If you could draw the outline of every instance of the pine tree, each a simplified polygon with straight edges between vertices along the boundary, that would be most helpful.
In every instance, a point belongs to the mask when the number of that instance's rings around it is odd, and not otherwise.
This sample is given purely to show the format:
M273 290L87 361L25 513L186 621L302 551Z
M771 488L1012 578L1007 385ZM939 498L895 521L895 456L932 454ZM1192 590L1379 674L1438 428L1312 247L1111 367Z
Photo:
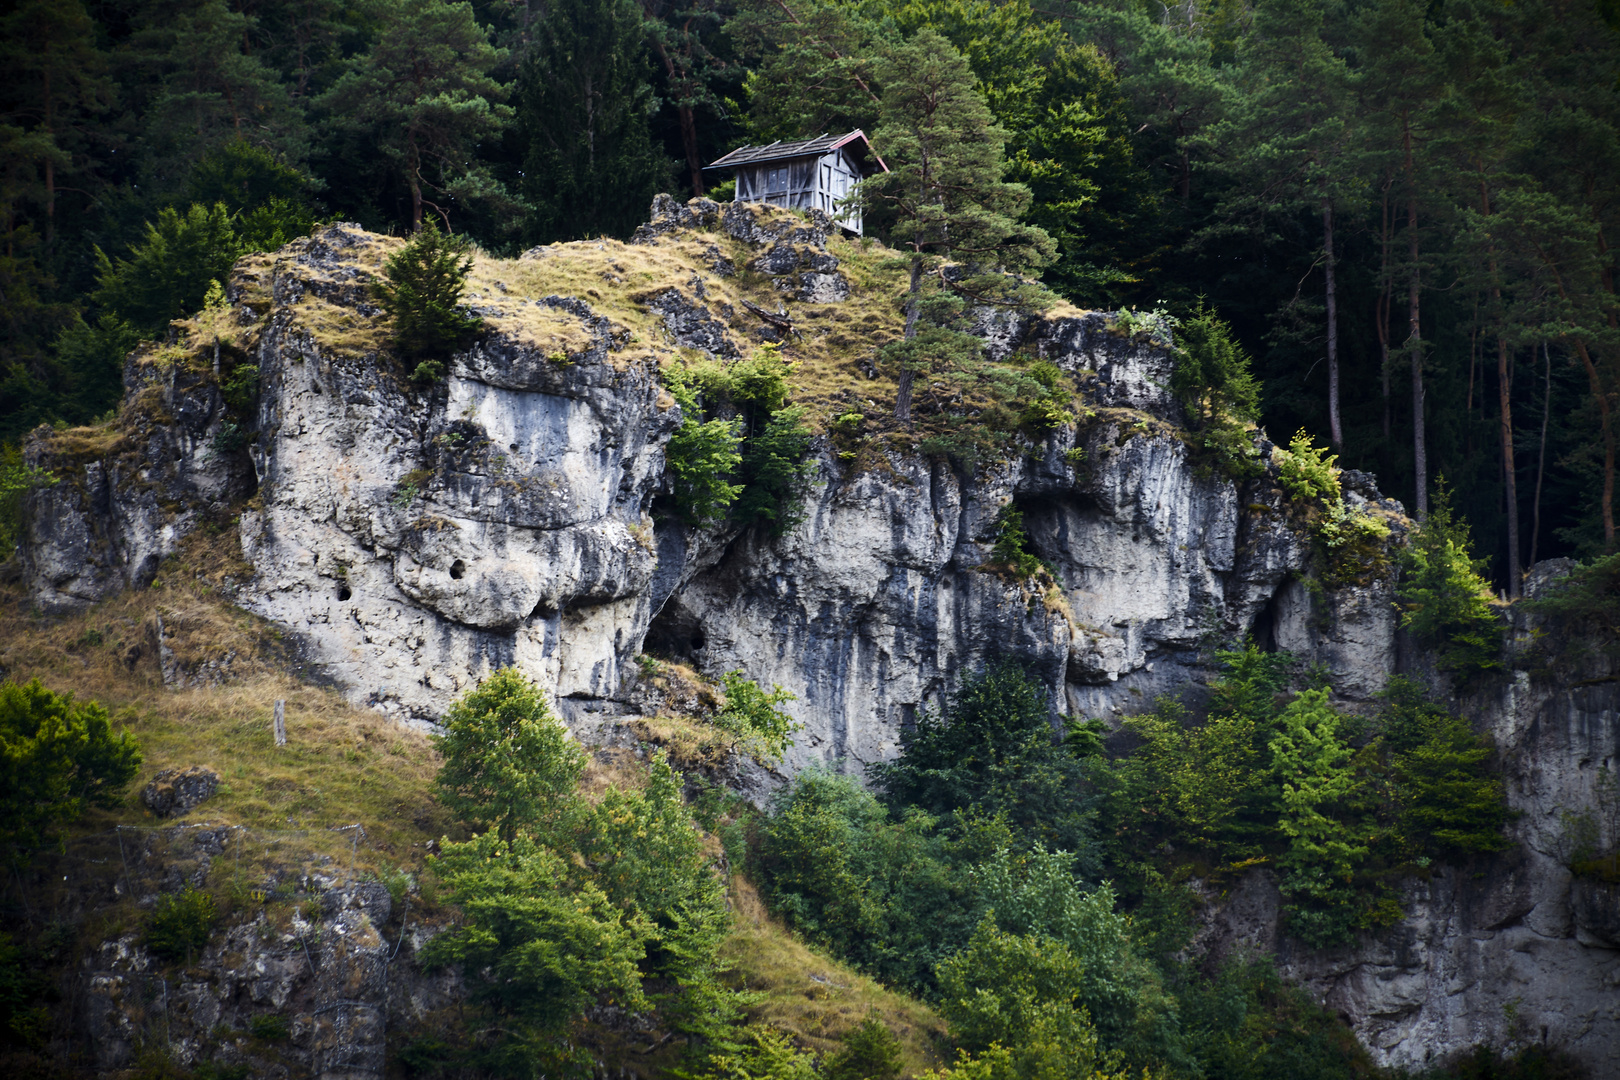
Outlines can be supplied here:
M527 199L536 210L531 220L537 239L546 242L607 234L625 237L641 222L653 195L668 188L673 169L652 141L648 121L653 102L645 56L643 22L635 0L559 0L534 27L532 44L520 81L522 135L528 146L524 165Z
M514 112L501 102L507 92L489 73L506 55L490 44L469 3L440 0L403 0L388 7L374 44L317 102L334 128L354 130L390 162L410 195L410 231L420 230L426 206L450 228L450 212L458 200L482 200L515 213L520 207L476 157L478 143L499 137Z
M1363 9L1353 24L1353 45L1366 60L1358 89L1359 109L1367 126L1367 169L1387 181L1391 222L1387 232L1395 240L1394 218L1403 217L1399 230L1406 247L1404 260L1386 257L1382 272L1391 287L1403 277L1406 285L1407 331L1404 344L1409 356L1413 421L1414 511L1420 520L1429 512L1427 407L1424 380L1425 347L1421 316L1425 203L1434 206L1434 181L1428 147L1436 133L1435 101L1439 72L1426 20L1428 6L1418 0L1382 0Z
M1032 270L1052 260L1053 244L1044 230L1017 223L1031 198L1027 187L1002 181L1006 135L974 88L972 72L962 55L936 31L926 28L885 56L877 70L883 89L883 120L874 142L891 169L860 184L860 199L892 215L891 242L911 253L904 341L888 355L900 364L895 416L909 423L914 378L937 362L959 362L978 348L950 326L966 299L990 303L1018 303L1029 298L995 271ZM924 269L936 270L939 287L934 303L924 302ZM981 272L948 279L941 264L948 258ZM919 335L926 327L936 331L932 336Z
M251 47L258 20L229 7L223 0L193 0L174 12L152 13L130 46L139 64L153 76L139 86L148 156L147 182L167 196L177 195L192 165L210 149L229 141L246 141L298 162L308 155L308 131L303 109L293 103L281 78Z

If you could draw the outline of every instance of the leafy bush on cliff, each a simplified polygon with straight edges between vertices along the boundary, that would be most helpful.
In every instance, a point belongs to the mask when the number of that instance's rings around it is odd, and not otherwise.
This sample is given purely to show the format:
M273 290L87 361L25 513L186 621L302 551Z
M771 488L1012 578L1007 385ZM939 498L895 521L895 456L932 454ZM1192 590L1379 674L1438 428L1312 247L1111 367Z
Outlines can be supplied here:
M1188 441L1201 465L1239 480L1259 475L1262 469L1250 426L1259 416L1259 383L1252 373L1252 360L1234 337L1230 326L1200 298L1191 317L1181 320L1176 331L1176 362L1169 386L1187 412L1189 423Z
M799 506L812 465L809 457L811 437L804 423L805 409L787 406L789 363L774 344L765 344L750 357L727 366L712 364L666 368L663 379L682 410L683 422L666 449L667 464L674 476L676 506L687 521L696 524L718 520L728 514L741 524L763 523L772 535L781 535L801 520Z
M1092 857L1092 799L1086 762L1067 752L1057 740L1045 690L1015 665L1006 662L968 678L952 700L949 711L941 716L924 709L911 729L902 731L900 758L871 768L871 780L885 803L897 814L913 806L939 817L956 813L1001 820L1020 838Z
M1491 592L1482 575L1486 560L1472 558L1468 524L1454 515L1443 481L1438 486L1430 514L1414 531L1401 557L1401 623L1418 641L1434 651L1439 668L1466 678L1501 668L1502 622L1491 605Z
M795 700L795 696L776 686L770 691L765 691L737 670L723 675L724 704L715 718L715 724L738 738L737 745L763 763L774 765L780 763L792 740L793 733L803 727L776 706Z
M997 519L997 535L991 556L992 561L996 566L1004 567L1018 579L1027 579L1041 572L1046 567L1039 557L1027 550L1029 538L1024 526L1023 512L1014 503L1009 503L1000 510Z
M187 886L177 893L161 896L153 913L147 921L142 941L157 957L170 962L184 961L189 964L193 956L206 946L218 916L212 895Z
M1394 676L1383 691L1384 705L1379 721L1392 764L1400 836L1414 857L1501 851L1507 844L1503 829L1509 815L1504 780L1491 766L1496 749L1490 737L1476 733L1468 723L1425 698L1421 686L1402 676Z
M1317 948L1347 942L1359 899L1351 885L1356 871L1367 856L1373 833L1366 798L1366 772L1358 766L1354 750L1340 737L1341 716L1330 706L1327 690L1305 690L1280 715L1271 743L1271 771L1280 783L1281 805L1277 828L1287 843L1277 861L1283 893L1289 899L1288 926L1293 934Z
M396 344L405 356L413 359L441 355L459 346L482 325L480 320L464 313L459 305L472 264L470 241L442 232L429 218L412 239L384 262L382 281L373 284L373 295L393 319Z

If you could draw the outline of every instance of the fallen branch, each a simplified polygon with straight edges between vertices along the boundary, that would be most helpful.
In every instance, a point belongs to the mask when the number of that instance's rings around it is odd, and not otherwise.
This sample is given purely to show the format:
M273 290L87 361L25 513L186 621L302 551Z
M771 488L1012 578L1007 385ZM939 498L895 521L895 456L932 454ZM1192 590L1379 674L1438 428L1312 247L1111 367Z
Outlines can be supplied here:
M794 325L791 317L785 314L773 313L762 307L743 298L741 302L743 306L766 322L780 329L790 332L796 337L802 339L802 335Z

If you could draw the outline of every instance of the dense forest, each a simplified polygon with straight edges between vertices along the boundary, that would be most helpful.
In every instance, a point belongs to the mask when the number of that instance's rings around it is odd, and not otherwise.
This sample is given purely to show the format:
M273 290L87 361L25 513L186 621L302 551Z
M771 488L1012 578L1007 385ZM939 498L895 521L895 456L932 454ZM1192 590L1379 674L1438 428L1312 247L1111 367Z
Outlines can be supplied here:
M1500 591L1516 594L1521 569L1548 556L1590 557L1612 548L1620 350L1611 237L1618 178L1615 12L1585 0L1376 0L1183 3L954 0L694 0L560 0L551 4L390 0L261 4L228 0L9 0L0 34L10 75L0 95L4 149L0 435L13 444L39 422L88 423L117 404L124 353L192 308L239 254L275 247L321 220L355 220L376 231L408 232L430 219L496 253L560 239L629 234L655 193L704 194L717 177L701 168L732 147L858 127L875 132L895 50L928 28L959 49L1006 140L1005 180L1031 189L1027 218L1056 242L1045 284L1081 306L1188 315L1203 300L1234 327L1263 383L1262 419L1275 436L1304 427L1421 514L1444 476Z

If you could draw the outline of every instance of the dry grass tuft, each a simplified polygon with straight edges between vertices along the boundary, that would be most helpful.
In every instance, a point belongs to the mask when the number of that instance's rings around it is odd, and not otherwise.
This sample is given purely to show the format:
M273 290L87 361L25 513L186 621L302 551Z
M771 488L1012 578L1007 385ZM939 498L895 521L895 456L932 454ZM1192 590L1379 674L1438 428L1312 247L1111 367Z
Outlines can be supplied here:
M945 1022L929 1007L811 949L769 915L755 888L739 875L732 880L730 893L735 917L734 931L723 947L722 955L732 966L732 981L740 988L763 992L766 998L751 1010L751 1020L776 1026L813 1051L826 1056L843 1048L839 1038L873 1013L899 1037L905 1056L905 1075L913 1076L944 1063L947 1034Z

